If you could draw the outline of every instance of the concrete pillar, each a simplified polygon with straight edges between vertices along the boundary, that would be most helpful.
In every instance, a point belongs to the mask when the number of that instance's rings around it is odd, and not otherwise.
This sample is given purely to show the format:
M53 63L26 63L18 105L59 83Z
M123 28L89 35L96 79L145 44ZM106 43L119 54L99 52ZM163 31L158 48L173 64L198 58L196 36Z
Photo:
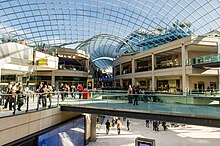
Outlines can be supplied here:
M23 80L23 75L16 75L16 78L17 82L22 83L23 83L23 82L22 78Z
M0 69L0 84L1 82L1 67Z
M218 77L218 87L215 87L219 90L217 91L220 92L220 69L217 69Z
M152 53L151 57L152 61L152 91L155 92L156 83L155 85L156 82L155 81L155 73L154 72L155 68L155 64L156 60L155 62L155 57L153 53Z
M91 125L90 138L91 142L95 142L96 140L96 127L97 115L93 114L91 114Z
M180 79L180 83L179 88L182 89L183 89L182 84L182 76L180 76L179 79Z
M55 72L56 71L52 70L51 77L51 86L54 85L55 85Z
M186 59L188 59L188 53L186 48L184 44L185 43L182 43L181 52L182 56L181 54L182 58L182 87L183 93L186 93L184 94L185 96L187 91L188 93L188 89L189 90L187 86L189 83L188 84L189 80L189 79L186 74Z
M124 80L120 79L120 87L123 87L123 81Z
M120 64L120 75L122 75L122 64Z
M88 73L90 73L89 62L89 60L85 60L85 68L87 69Z
M136 84L135 81L135 75L136 63L134 59L132 57L132 62L131 60L132 64L132 86Z

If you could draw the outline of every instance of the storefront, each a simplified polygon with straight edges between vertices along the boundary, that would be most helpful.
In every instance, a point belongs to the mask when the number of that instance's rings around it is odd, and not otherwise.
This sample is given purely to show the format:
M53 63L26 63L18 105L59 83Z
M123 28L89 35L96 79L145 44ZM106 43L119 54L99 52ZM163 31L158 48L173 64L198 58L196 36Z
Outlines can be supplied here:
M168 80L157 80L157 89L158 91L167 92L180 92L180 80L178 79L172 79Z
M123 86L124 88L128 88L130 84L131 86L132 84L132 79L123 79Z
M151 90L150 88L151 84L150 86L151 82L150 84L151 80L152 79L143 78L139 78L141 79L136 79L136 85L139 86L140 89L147 91Z

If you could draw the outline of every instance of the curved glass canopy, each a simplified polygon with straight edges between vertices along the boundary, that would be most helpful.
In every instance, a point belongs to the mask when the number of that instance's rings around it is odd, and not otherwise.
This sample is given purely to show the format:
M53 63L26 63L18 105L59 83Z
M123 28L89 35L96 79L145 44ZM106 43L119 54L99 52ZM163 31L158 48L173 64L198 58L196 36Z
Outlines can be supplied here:
M217 0L207 0L203 1L195 0L114 0L112 1L104 0L22 0L0 0L0 37L20 40L25 39L28 45L35 46L35 45L44 44L48 47L57 47L64 46L68 44L77 44L75 49L87 50L93 60L102 57L106 57L115 58L125 53L129 53L144 50L193 34L200 35L208 32L211 30L220 30L220 2ZM104 68L111 66L112 60L98 59L95 63L100 67Z

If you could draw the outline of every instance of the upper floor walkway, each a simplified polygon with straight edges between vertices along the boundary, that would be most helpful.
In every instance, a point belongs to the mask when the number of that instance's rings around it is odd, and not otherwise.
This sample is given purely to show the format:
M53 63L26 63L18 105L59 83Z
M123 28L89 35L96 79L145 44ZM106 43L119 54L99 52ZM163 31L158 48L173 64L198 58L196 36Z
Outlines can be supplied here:
M9 106L5 109L3 109L3 105L7 102L6 98L11 95L1 95L1 99L2 103L0 114L1 117L9 116L13 116L13 111L15 115L16 114L23 114L27 112L34 112L38 110L45 110L49 108L56 108L61 107L61 111L66 111L86 113L97 114L101 114L133 118L146 119L165 121L182 123L186 123L198 125L211 126L220 127L220 94L216 93L213 95L209 94L211 93L203 94L178 95L176 94L148 93L136 95L128 95L126 91L106 91L100 90L87 93L82 93L82 99L79 99L80 97L79 93L75 92L76 93L53 93L53 96L51 98L44 96L43 97L38 94L33 94L29 93L23 100L24 104L21 109L21 111L17 111L17 104L14 111L12 106L12 111L9 110ZM132 105L136 99L138 104L139 105ZM130 97L133 103L128 103ZM18 98L16 102L19 102ZM90 98L86 98L90 96Z

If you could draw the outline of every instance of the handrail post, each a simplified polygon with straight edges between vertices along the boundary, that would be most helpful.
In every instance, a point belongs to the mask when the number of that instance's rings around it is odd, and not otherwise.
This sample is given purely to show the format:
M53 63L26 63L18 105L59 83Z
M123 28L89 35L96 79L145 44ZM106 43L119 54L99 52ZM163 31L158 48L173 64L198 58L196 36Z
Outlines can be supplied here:
M26 101L27 105L25 113L26 112L28 112L29 108L29 95L27 95L27 103Z
M59 90L57 93L57 106L59 106Z

